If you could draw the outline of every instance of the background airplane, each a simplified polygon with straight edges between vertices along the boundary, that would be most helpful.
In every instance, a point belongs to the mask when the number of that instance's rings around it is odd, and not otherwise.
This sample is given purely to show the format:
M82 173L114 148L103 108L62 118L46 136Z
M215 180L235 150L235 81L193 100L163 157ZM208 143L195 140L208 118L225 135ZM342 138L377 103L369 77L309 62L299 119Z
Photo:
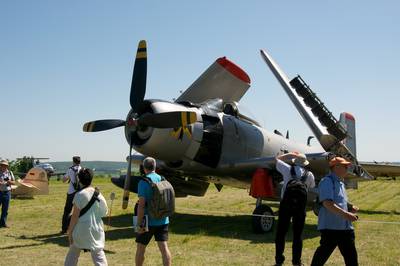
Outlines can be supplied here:
M29 156L23 156L25 157L18 158L13 167L16 174L20 176L22 178L24 178L30 169L35 168L40 168L44 170L46 173L48 179L52 176L59 176L65 174L65 173L60 172L56 172L55 168L49 163L41 163L40 160L49 160L49 158L45 158Z
M279 67L265 51L261 51L261 55L310 128L322 147L313 146L292 141L278 133L272 133L261 127L258 122L242 114L238 103L250 86L250 78L240 67L224 57L218 59L184 92L173 102L158 100L144 99L146 87L147 58L146 41L141 41L138 48L133 73L130 96L130 110L125 120L113 119L99 120L85 123L82 129L86 132L96 132L124 126L126 139L130 146L129 151L127 176L112 179L113 183L124 189L123 208L128 207L129 191L137 192L138 177L131 175L132 162L140 163L144 156L149 156L156 158L158 162L158 172L167 178L173 185L177 196L184 197L189 195L204 196L210 183L215 184L219 191L225 185L241 188L250 188L251 195L257 198L256 207L253 213L267 216L252 216L252 225L255 232L271 231L274 221L272 209L262 200L279 200L282 178L275 168L275 156L291 151L305 153L310 163L309 168L318 180L328 172L328 160L335 154L345 157L353 163L346 183L355 188L359 179L371 179L374 174L400 175L400 167L393 168L388 172L379 164L365 166L358 162L356 155L355 119L350 113L342 113L339 122L299 76L290 81ZM316 195L316 189L309 192L309 201L312 202ZM143 155L132 155L132 148Z
M23 179L17 179L16 184L12 186L12 190L11 193L12 197L22 197L27 198L25 197L31 198L35 195L48 195L49 191L49 184L48 180L47 173L44 169L36 167L30 169Z

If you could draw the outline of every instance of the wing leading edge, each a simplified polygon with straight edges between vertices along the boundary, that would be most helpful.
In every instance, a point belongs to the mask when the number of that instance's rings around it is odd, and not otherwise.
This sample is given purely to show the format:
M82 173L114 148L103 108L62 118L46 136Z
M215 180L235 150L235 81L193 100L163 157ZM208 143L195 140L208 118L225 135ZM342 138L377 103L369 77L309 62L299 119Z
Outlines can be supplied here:
M334 153L347 159L353 163L353 173L357 176L369 179L374 178L368 172L368 171L361 166L357 160L355 155L341 142L347 135L347 133L322 103L315 95L308 86L304 83L300 77L293 79L291 82L286 75L269 54L262 50L260 51L261 55L264 60L287 94L299 112L318 140L325 151ZM292 81L296 81L297 85L305 85L308 95L307 99L312 99L315 106L312 108L306 104L306 96L302 100L300 93L292 87Z

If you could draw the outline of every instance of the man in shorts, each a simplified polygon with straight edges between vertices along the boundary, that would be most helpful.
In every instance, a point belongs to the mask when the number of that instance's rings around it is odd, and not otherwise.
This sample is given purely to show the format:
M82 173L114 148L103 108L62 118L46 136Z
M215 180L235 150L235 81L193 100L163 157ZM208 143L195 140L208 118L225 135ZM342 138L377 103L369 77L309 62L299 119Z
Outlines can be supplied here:
M137 210L137 224L139 225L136 239L137 247L135 262L139 266L143 265L146 246L154 235L156 241L162 256L163 264L165 266L171 266L171 254L167 244L168 238L168 232L169 216L161 219L155 219L149 216L148 217L148 231L143 224L143 220L148 213L146 202L150 202L152 198L152 189L150 184L144 180L140 180L138 184L138 196L139 198ZM150 179L154 183L160 182L162 177L155 172L156 166L156 162L154 158L148 157L143 160L143 167L146 177Z

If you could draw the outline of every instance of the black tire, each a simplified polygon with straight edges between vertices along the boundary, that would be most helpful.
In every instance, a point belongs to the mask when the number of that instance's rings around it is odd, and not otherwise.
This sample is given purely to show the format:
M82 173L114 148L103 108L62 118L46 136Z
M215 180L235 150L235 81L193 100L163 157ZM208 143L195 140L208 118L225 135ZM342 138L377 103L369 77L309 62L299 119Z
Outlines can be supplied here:
M260 215L266 215L269 217L253 216L252 217L252 226L253 232L259 234L266 233L272 231L275 220L275 218L270 216L273 216L273 212L271 208L269 206L265 205L260 205L253 210L253 214Z

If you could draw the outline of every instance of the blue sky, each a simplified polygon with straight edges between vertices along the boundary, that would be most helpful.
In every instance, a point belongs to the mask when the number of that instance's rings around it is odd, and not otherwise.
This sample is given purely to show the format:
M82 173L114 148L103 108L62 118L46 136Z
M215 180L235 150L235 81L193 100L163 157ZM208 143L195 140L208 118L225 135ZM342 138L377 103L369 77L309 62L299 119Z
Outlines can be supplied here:
M91 134L82 132L83 122L105 118L124 119L129 111L129 92L134 59L138 41L145 38L148 43L148 74L146 98L170 100L178 96L180 90L185 90L217 57L226 56L244 69L252 79L252 86L241 102L268 130L290 131L291 138L303 142L311 133L259 55L259 49L266 49L290 77L299 73L338 118L341 111L351 112L357 120L357 147L359 160L400 161L399 118L400 22L398 1L88 1L0 1L0 84L2 116L0 157L12 159L25 155L50 157L53 161L70 159L72 155L79 154L85 160L124 160L129 151L122 128Z

